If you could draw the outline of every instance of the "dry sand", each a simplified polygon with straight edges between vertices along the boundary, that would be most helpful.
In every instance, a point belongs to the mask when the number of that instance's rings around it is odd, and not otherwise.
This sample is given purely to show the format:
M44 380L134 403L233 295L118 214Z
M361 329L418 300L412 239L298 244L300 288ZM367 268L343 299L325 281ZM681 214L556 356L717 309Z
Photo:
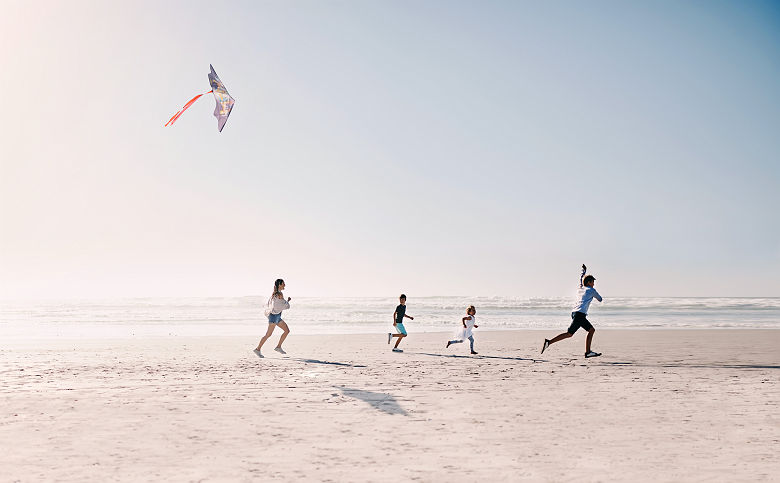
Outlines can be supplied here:
M403 354L391 353L385 335L309 336L290 334L285 357L271 351L278 335L266 346L267 359L259 360L251 351L257 339L225 338L174 338L40 342L14 345L0 350L0 442L0 481L92 480L250 481L263 479L325 481L777 481L780 477L780 330L599 330L593 348L604 352L603 358L583 359L584 333L553 346L542 356L538 355L542 340L556 331L476 332L478 357L467 356L468 344L443 349L448 334L412 334L402 344Z

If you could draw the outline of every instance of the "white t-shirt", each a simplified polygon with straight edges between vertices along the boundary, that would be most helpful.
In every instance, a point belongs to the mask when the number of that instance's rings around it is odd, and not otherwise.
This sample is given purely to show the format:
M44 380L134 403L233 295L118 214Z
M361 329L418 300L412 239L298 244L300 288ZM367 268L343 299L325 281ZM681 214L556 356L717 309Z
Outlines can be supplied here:
M602 298L595 288L591 287L584 287L578 290L579 302L574 306L573 312L579 312L587 314L590 304L593 298L596 298L600 303L602 300Z
M265 311L265 315L267 316L271 314L281 314L283 310L289 309L290 305L288 301L282 298L279 298L272 296L267 303Z

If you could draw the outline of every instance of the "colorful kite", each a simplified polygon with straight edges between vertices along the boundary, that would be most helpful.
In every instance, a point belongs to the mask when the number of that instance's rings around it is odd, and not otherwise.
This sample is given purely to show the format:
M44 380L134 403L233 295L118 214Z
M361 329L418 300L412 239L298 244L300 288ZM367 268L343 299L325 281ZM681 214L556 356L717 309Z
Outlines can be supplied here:
M175 114L164 126L173 125L180 116L186 110L198 99L202 96L209 93L213 93L216 101L216 105L214 115L218 121L218 130L221 132L232 110L235 101L229 94L224 85L217 75L212 65L210 65L211 72L208 75L209 80L212 90L202 94L197 95L184 105L182 109Z

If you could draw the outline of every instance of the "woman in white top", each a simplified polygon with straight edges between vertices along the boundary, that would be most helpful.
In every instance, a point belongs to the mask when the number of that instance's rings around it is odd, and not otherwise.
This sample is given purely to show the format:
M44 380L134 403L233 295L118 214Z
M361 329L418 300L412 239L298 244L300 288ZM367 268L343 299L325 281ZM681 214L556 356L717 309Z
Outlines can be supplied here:
M467 309L467 316L462 318L462 323L463 327L455 334L455 338L447 342L446 348L453 344L461 343L467 338L470 342L470 348L472 356L478 354L474 350L473 328L477 328L475 315L476 311L475 306L471 305Z
M281 279L276 279L274 286L274 292L266 304L265 313L268 319L268 328L266 334L263 336L254 352L258 357L263 358L261 351L263 345L273 332L277 325L284 331L277 346L274 350L282 354L287 354L281 347L289 332L289 328L281 316L282 311L290 308L289 302L292 298L288 297L285 301L282 291L285 287L285 282Z

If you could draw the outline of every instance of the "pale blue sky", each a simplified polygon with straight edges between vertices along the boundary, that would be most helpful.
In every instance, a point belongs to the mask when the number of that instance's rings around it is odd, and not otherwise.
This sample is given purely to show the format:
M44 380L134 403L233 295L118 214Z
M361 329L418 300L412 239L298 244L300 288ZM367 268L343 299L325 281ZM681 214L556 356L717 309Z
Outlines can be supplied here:
M693 295L780 296L780 6L769 2L327 2L23 2L0 0L0 62L4 69L5 114L0 121L0 287L3 297L65 297L171 295L240 295L265 293L278 275L287 279L290 293L313 295L453 294L537 296L567 295L583 261L591 265L603 293L618 295ZM223 133L217 133L213 98L204 96L169 129L162 126L191 96L209 90L206 74L212 63L237 103Z

